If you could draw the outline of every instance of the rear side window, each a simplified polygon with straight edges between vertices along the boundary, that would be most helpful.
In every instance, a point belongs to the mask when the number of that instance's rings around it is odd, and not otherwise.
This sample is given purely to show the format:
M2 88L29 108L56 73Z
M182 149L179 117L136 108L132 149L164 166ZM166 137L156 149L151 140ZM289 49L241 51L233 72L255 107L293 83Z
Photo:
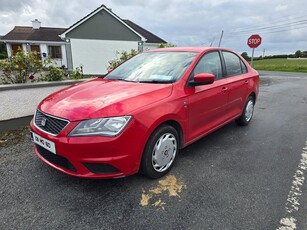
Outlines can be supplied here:
M227 75L228 76L230 76L239 75L247 72L247 69L245 65L237 55L233 53L225 51L223 51L223 56L224 58Z
M248 71L247 72L247 67L246 66L242 60L240 60L241 63L242 73L247 73Z

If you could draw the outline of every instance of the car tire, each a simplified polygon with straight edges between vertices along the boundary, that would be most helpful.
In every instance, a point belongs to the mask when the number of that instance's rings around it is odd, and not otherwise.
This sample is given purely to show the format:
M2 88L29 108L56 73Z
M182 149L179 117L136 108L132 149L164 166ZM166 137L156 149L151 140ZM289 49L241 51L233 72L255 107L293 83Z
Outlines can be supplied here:
M145 147L141 161L140 172L150 178L155 178L153 179L159 178L163 176L169 172L174 162L176 156L179 150L179 140L178 133L175 128L169 125L162 125L153 132L148 141Z
M254 109L254 98L251 96L249 96L247 100L242 113L240 117L236 119L236 121L237 125L242 126L247 126L251 120L253 115Z

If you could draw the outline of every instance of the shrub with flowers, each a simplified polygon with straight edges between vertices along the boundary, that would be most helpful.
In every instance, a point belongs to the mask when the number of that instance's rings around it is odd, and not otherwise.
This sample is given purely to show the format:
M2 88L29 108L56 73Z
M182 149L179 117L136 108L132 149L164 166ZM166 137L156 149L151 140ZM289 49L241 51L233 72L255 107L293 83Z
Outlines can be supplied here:
M0 76L0 81L5 84L26 83L28 79L34 82L34 75L39 72L47 65L51 63L51 59L47 58L42 61L37 58L38 54L36 51L30 52L24 52L23 50L19 49L17 53L6 59L0 61L0 68L3 72L3 76Z
M134 50L136 49L131 49L131 51L129 53L126 51L119 52L118 50L116 53L116 55L121 55L118 58L108 61L108 64L107 69L114 69L118 66L124 62L128 59L129 59L139 53L137 52L139 51Z

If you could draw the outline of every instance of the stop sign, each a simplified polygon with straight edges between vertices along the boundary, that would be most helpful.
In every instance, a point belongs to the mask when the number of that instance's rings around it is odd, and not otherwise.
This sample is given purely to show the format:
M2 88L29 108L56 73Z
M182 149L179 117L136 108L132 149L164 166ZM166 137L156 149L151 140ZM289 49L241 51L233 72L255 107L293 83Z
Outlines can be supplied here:
M256 48L261 44L262 38L257 34L253 34L255 35L251 35L248 39L247 41L247 45L251 48Z

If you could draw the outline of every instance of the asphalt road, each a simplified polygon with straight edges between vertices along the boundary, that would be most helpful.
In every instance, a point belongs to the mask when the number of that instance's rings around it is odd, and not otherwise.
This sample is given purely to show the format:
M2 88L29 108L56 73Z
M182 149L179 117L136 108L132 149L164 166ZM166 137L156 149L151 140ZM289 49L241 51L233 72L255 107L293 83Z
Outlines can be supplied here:
M160 180L151 180L139 175L113 180L86 180L67 176L47 166L36 157L32 150L32 145L28 137L16 143L0 148L0 229L245 229L281 229L287 225L294 229L307 229L307 186L304 180L307 173L307 156L303 149L307 149L307 74L278 73L262 72L260 93L253 119L248 127L239 127L233 122L182 150L170 174Z

